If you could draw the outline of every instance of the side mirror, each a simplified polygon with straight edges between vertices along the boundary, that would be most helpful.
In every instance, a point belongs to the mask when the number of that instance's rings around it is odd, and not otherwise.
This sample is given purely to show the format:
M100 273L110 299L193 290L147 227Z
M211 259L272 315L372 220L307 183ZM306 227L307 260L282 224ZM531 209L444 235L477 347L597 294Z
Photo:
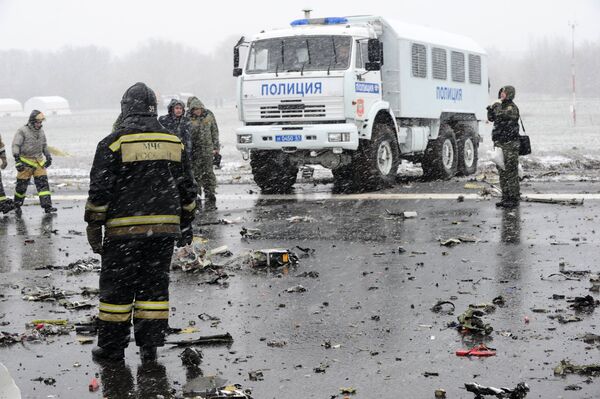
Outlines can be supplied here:
M242 75L242 68L239 68L239 47L235 46L233 50L233 67L234 65L233 72L233 76L236 77Z
M368 59L369 63L378 63L382 61L382 47L380 41L377 39L369 39L368 42Z

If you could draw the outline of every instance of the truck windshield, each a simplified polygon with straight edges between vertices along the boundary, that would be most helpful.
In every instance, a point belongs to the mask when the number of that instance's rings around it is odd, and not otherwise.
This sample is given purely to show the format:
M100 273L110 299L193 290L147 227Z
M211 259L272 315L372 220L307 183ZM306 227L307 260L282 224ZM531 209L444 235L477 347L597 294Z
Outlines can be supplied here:
M352 40L350 36L298 36L294 37L276 38L255 41L252 45L249 54L246 72L248 74L285 72L295 72L321 70L346 70L349 66Z

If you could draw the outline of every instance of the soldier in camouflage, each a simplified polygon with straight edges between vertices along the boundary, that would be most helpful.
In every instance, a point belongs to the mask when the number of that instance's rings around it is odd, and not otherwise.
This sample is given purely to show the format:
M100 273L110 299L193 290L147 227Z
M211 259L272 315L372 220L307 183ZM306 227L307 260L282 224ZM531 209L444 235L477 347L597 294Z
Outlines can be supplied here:
M504 156L504 169L499 169L500 184L502 192L502 200L496 204L497 207L512 208L519 206L520 196L520 188L518 172L519 152L520 145L519 136L519 122L520 116L518 106L513 102L516 92L514 86L504 86L500 91L499 96L499 100L487 107L488 120L494 123L492 134L492 139L495 146L501 148Z
M188 101L188 114L190 118L190 129L192 144L192 158L193 170L199 189L199 194L204 189L205 203L205 210L216 210L216 198L215 193L217 183L213 168L213 160L215 155L219 153L219 133L217 123L213 113L209 110L205 108L204 104L196 97L191 97Z

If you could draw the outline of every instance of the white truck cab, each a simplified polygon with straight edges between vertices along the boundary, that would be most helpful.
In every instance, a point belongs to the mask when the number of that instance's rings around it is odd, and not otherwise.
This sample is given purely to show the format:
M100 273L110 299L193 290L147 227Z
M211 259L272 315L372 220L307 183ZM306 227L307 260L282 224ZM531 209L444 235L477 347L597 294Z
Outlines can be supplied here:
M477 168L478 122L483 120L488 96L487 58L484 50L470 39L418 26L391 22L375 15L294 20L289 28L264 31L246 41L243 37L234 48L234 75L238 78L237 93L239 118L244 125L236 130L238 150L250 158L255 181L264 192L286 192L294 185L299 166L317 164L332 169L336 183L371 189L393 182L401 159L421 162L425 175L435 178L448 178L457 174L473 174ZM250 46L244 68L239 68L239 46Z

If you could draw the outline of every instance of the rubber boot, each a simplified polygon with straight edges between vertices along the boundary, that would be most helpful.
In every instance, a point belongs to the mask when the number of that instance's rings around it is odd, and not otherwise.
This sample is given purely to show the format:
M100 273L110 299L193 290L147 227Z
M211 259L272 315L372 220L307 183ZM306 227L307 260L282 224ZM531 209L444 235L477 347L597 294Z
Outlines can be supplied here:
M114 362L124 360L124 349L120 348L109 348L97 347L92 350L92 359L97 362L113 361Z

